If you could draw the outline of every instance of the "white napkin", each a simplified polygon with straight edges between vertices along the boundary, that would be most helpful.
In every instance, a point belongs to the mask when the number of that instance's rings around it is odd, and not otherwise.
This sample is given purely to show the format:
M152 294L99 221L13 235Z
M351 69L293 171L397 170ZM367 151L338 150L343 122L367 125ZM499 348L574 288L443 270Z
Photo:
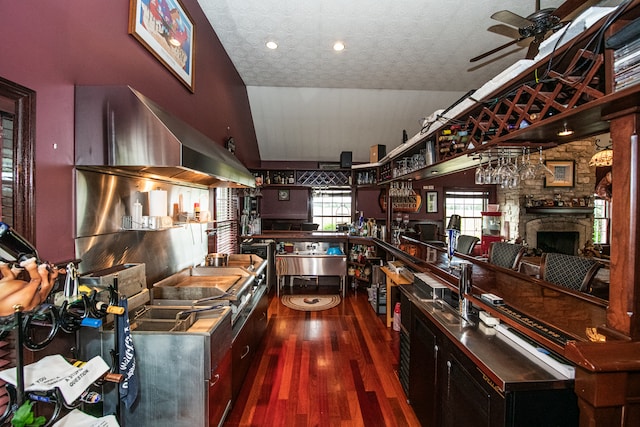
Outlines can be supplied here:
M75 409L58 421L53 427L120 427L114 415L111 415L99 418L94 417L84 413L77 409Z
M67 362L61 355L49 355L39 361L24 367L24 377L25 391L45 391L59 388L65 400L69 404L73 403L87 388L109 370L109 366L100 356L96 356L81 367L76 367ZM0 371L0 379L16 386L17 382L16 375L16 367Z

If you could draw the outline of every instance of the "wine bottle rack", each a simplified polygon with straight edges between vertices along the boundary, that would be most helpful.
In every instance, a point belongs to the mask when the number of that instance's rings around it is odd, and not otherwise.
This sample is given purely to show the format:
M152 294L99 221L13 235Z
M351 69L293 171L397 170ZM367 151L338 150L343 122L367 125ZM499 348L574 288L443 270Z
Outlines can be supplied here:
M536 80L521 85L490 105L486 105L468 117L464 125L458 128L449 127L440 132L438 140L438 153L441 160L476 151L483 145L493 146L492 141L502 140L511 133L543 121L547 118L575 108L605 96L603 88L604 56L584 49L579 49L565 67L549 70L544 80ZM537 73L541 75L547 70L541 66Z
M296 171L296 184L304 186L346 186L350 185L351 170L307 170L305 171Z

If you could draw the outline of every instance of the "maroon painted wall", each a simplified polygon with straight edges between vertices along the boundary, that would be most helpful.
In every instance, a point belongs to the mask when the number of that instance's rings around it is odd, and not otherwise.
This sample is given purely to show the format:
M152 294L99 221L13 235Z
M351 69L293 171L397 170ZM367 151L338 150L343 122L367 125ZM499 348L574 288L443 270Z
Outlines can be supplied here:
M291 187L289 190L289 200L278 200L278 192L276 188L265 188L261 191L262 195L261 206L261 217L264 219L276 219L297 220L304 222L308 220L308 202L310 193L308 188L297 188Z
M488 189L490 193L490 203L495 203L495 186L478 186L474 183L476 170L472 169L453 174L428 180L418 181L414 183L415 192L419 191L422 198L422 203L419 212L409 214L410 221L445 221L444 214L444 190L449 189L461 188L468 189ZM265 187L262 191L262 197L260 202L262 219L271 220L294 220L303 222L308 220L308 205L309 189L290 187L290 201L279 201L275 187ZM365 218L374 218L379 221L386 221L386 212L382 210L379 200L381 189L376 187L364 187L357 190L356 211L353 220L357 219L361 210ZM264 161L261 166L263 170L310 169L318 169L317 163L310 162ZM426 191L436 191L438 195L438 211L434 213L426 213ZM423 189L423 186L433 186L433 190L429 189Z
M236 155L248 168L260 167L260 158L245 86L201 10L196 0L182 0L195 23L195 94L186 88L128 32L129 0L92 1L62 0L51 1L29 0L0 0L0 76L36 91L37 95L36 130L36 239L35 243L42 257L53 262L74 258L73 190L74 134L74 85L130 85L220 144L230 134L234 136L237 148Z

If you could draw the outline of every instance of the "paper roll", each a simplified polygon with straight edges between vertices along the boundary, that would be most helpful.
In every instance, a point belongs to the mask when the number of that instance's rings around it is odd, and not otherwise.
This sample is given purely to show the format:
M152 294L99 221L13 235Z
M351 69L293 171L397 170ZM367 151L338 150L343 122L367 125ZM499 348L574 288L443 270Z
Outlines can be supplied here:
M167 200L167 192L164 190L153 190L149 192L149 216L156 217L162 217L167 216L168 209Z

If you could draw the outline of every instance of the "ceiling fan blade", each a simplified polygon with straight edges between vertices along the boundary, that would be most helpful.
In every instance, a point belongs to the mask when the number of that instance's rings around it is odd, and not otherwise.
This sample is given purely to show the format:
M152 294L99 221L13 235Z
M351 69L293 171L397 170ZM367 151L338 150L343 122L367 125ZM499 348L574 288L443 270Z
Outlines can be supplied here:
M515 27L517 28L526 27L532 25L532 21L529 20L508 10L501 10L491 15L491 18Z
M503 24L497 24L499 25L494 25L488 28L487 31L514 39L520 38L521 36L518 30L510 26Z
M511 41L491 50L484 53L480 55L470 59L470 62L475 62L493 54L501 50L518 43L519 42L525 39L523 38L519 38Z

